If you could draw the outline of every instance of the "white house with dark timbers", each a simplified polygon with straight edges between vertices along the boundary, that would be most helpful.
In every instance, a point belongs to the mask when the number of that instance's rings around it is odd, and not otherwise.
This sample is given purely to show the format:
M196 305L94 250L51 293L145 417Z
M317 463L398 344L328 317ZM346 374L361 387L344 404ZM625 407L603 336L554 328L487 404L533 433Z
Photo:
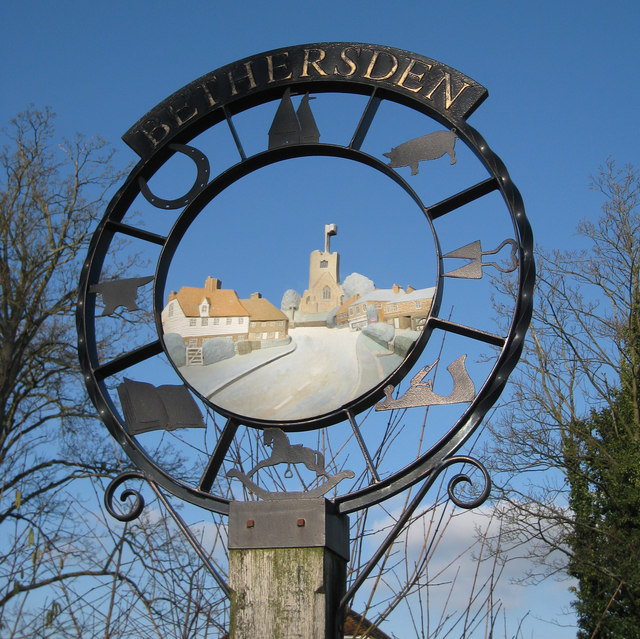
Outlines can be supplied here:
M174 333L182 337L187 347L201 347L204 341L212 338L227 337L235 341L280 339L288 335L288 317L258 293L253 293L249 299L240 300L235 290L221 288L221 280L208 276L203 288L184 286L178 292L172 291L168 297L167 304L160 315L165 334Z

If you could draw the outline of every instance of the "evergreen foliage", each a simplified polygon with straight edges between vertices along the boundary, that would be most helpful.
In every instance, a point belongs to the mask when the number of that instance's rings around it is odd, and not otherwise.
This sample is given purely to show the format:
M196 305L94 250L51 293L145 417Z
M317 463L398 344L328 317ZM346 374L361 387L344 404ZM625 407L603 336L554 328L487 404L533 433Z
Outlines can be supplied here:
M628 393L623 390L617 393L612 408L592 412L587 420L574 424L572 430L574 442L565 449L565 457L570 485L570 505L575 517L574 530L567 539L572 551L568 564L568 573L577 580L575 608L581 629L578 637L590 638L598 627L597 637L610 638L624 637L629 639L640 636L640 426L634 419L633 403Z
M582 252L538 252L538 280L536 306L529 336L517 374L512 379L512 400L492 426L495 439L494 476L502 489L503 506L499 508L507 540L537 562L525 579L534 581L551 576L570 575L575 581L573 606L578 616L579 638L640 638L640 178L640 173L631 165L619 170L610 159L592 180L592 188L604 196L601 215L595 222L583 222L577 230L588 245Z

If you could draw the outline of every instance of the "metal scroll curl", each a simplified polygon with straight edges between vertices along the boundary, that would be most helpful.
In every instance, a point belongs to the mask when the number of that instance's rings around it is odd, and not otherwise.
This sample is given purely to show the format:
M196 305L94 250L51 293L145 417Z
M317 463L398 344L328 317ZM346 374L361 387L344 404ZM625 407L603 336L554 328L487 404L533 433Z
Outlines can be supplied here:
M456 506L467 509L476 508L486 501L490 494L491 488L491 481L488 471L480 462L468 456L453 456L443 460L426 479L409 504L405 508L390 532L370 560L360 571L357 577L341 600L339 607L343 609L352 598L373 570L375 566L389 549L410 520L417 508L442 472L454 464L468 464L481 471L484 483L482 492L476 498L465 500L455 494L456 487L461 483L473 484L473 480L466 474L462 473L457 474L449 480L447 489L448 497Z
M461 498L454 493L456 488L461 482L471 485L475 482L466 474L462 473L457 474L449 481L447 489L449 498L456 506L466 509L472 509L477 507L484 503L489 496L491 491L492 483L488 472L482 463L475 459L467 456L455 456L448 459L437 469L436 474L440 474L444 469L456 463L469 464L478 469L482 473L484 484L482 492L476 497L470 500L466 500Z
M125 502L132 496L134 500L128 512L120 512L114 509L113 504L114 495L119 486L126 481L132 479L146 480L145 474L137 471L125 471L112 480L105 491L104 500L105 507L111 516L122 522L129 522L138 518L144 508L145 504L144 499L140 492L127 488L123 491L119 498L121 502Z

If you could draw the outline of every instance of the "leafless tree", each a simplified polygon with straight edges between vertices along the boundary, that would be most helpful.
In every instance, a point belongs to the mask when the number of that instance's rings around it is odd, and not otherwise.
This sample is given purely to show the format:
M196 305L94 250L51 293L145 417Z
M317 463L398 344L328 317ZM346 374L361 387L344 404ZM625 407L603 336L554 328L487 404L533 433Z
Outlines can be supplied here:
M610 593L603 593L605 604L623 581L630 586L638 570L610 564L603 554L587 557L575 540L582 536L587 539L603 534L602 520L577 515L577 489L581 487L613 508L626 509L626 516L631 516L630 503L623 507L620 496L634 494L633 479L616 489L613 480L593 472L594 459L607 459L606 468L622 477L627 455L637 455L636 443L640 438L640 216L640 175L633 166L618 167L610 159L592 180L592 189L604 198L601 217L582 222L577 230L584 243L583 250L538 252L538 287L532 327L521 362L511 384L510 400L492 423L493 462L502 490L503 541L536 560L528 577L535 580L551 575L565 575L568 567L588 561L590 570L609 579ZM631 553L635 535L622 535L609 528L608 545L622 545ZM613 425L608 443L596 424L605 418Z
M55 145L52 112L28 110L11 122L2 151L0 281L2 291L0 330L0 630L3 637L223 637L228 611L226 599L158 502L150 501L141 519L130 523L114 522L100 504L106 481L122 471L121 457L94 416L79 378L73 320L81 262L110 188L122 178L113 168L111 152L102 140L81 138ZM486 530L437 569L434 561L445 532L457 516L445 503L445 492L437 491L413 516L371 576L358 599L359 612L380 625L397 609L407 605L416 636L493 636L502 605L494 595L502 564L487 554ZM373 544L398 515L385 505L354 515L350 579L355 578L367 560ZM225 522L216 515L192 527L222 572L226 564ZM268 456L255 430L238 436L228 458L247 468ZM392 412L374 457L381 461L406 423L404 412ZM462 560L491 565L488 575L478 572L469 589L447 571ZM323 430L317 443L329 465L338 469L341 447ZM221 473L217 492L231 494L235 489ZM286 484L282 475L275 471L267 480L280 489ZM434 606L435 589L446 590L445 605ZM175 458L164 462L175 469L186 460ZM117 349L117 334L107 346ZM211 415L209 428L217 427Z
M0 234L1 238L0 281L2 293L0 320L0 470L2 474L0 524L3 532L2 593L0 604L4 607L22 593L38 588L41 581L66 579L67 572L43 575L41 565L47 553L72 535L65 517L68 506L59 495L75 479L106 471L100 455L84 460L70 457L68 447L82 428L85 440L92 438L91 427L86 424L89 409L77 382L77 360L72 319L76 296L76 279L81 257L87 245L91 224L96 218L106 192L117 177L111 166L111 153L102 141L82 138L54 147L51 112L25 111L12 121L0 159L2 167Z
M114 477L121 469L119 457L90 406L79 374L74 316L79 272L94 228L103 211L108 192L124 174L114 168L112 152L103 140L81 136L56 144L52 111L28 109L9 123L0 157L0 290L0 633L3 637L176 636L207 636L200 630L211 617L214 607L202 584L203 572L190 568L194 558L160 509L154 518L124 526L105 516L100 506L102 478Z

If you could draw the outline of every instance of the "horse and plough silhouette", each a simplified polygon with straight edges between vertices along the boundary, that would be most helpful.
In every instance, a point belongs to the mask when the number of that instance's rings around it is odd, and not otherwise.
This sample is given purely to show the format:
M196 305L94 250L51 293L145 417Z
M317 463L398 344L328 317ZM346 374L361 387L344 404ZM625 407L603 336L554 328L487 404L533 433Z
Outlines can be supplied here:
M236 469L232 469L227 473L227 477L234 477L240 480L250 491L264 499L283 499L303 494L306 497L322 496L345 478L354 478L354 473L349 470L344 470L332 476L326 471L324 455L319 451L306 447L301 444L291 444L286 434L278 428L265 428L263 432L263 443L272 449L271 456L261 461L246 474ZM269 492L257 485L252 478L261 468L276 466L280 464L288 464L284 474L284 478L293 478L293 465L302 464L309 470L316 473L316 478L324 477L325 481L316 488L302 493L280 492Z

